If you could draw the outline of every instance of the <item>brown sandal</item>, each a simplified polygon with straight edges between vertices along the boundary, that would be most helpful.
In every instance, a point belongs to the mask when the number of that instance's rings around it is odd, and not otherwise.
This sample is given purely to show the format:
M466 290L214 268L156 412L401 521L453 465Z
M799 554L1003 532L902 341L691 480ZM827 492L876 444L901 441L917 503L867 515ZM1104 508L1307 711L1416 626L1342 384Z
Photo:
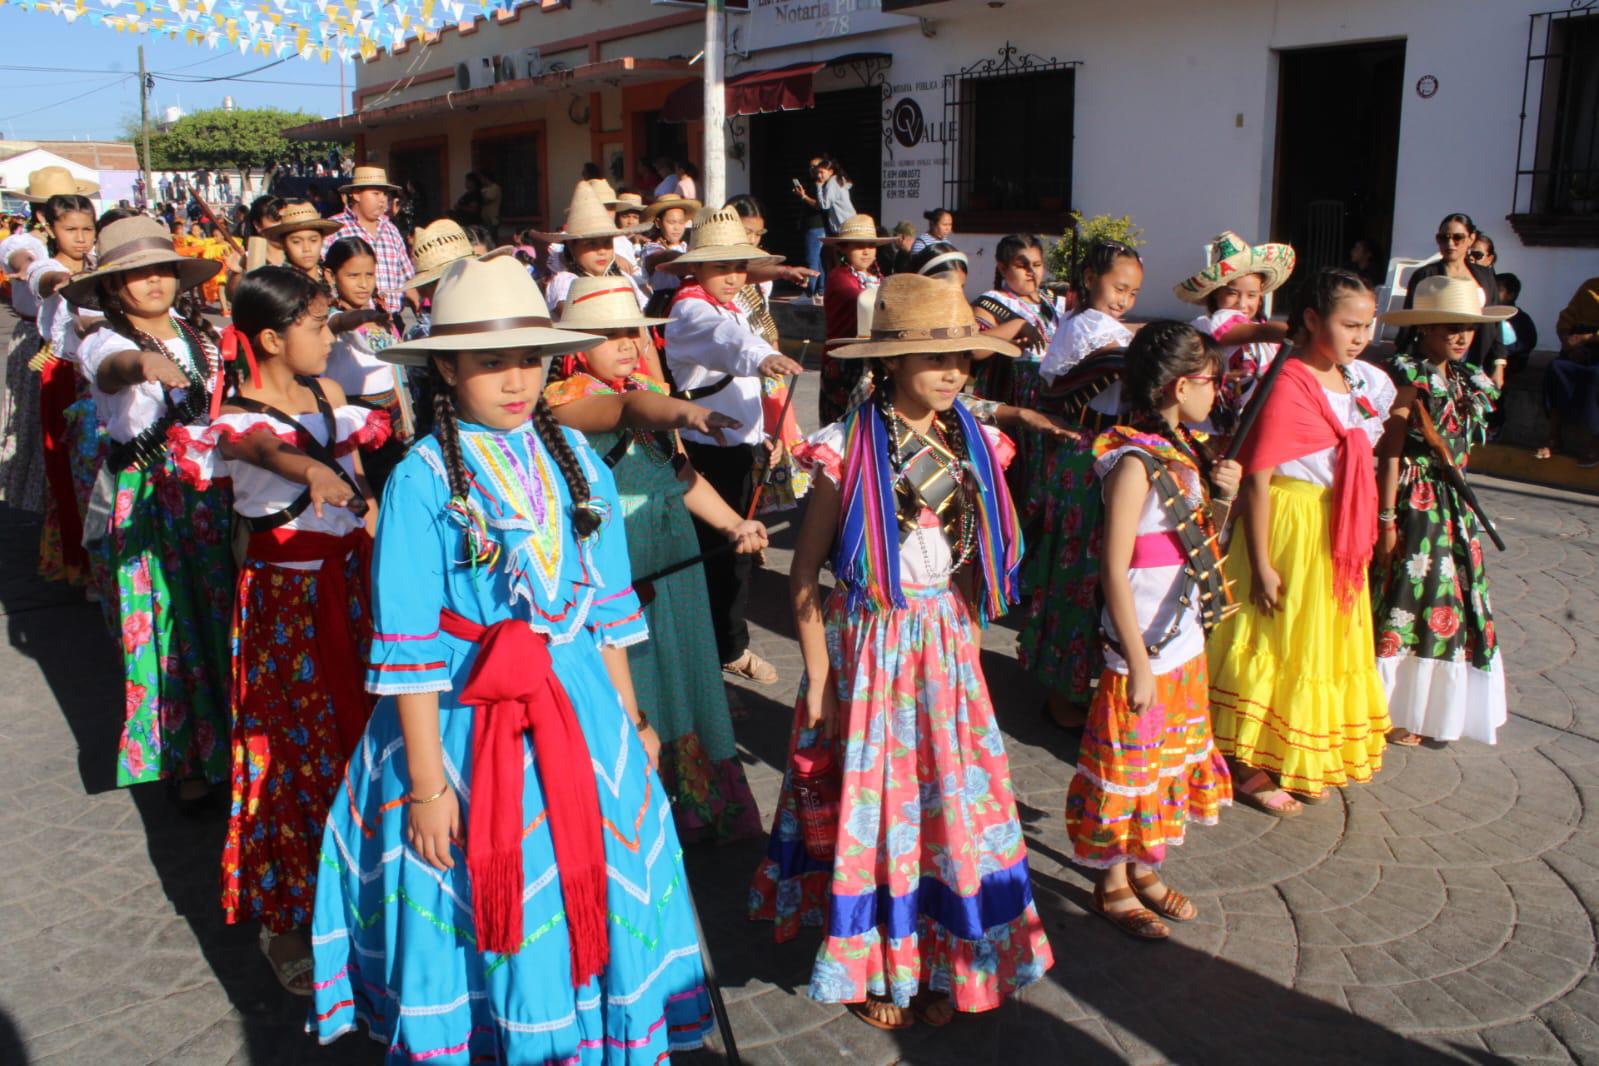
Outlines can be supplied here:
M864 1002L847 1004L848 1010L861 1020L875 1028L885 1031L899 1031L911 1028L916 1022L910 1011L896 1006L889 1000L869 996ZM873 1009L884 1007L900 1012L900 1021L891 1022L873 1013Z
M722 664L724 672L764 685L775 684L780 678L775 668L751 650L747 649L739 658L730 663Z
M1235 783L1234 796L1241 802L1277 818L1287 818L1298 817L1304 810L1298 799L1277 785L1265 771L1256 769L1248 778Z
M1129 872L1129 881L1135 893L1141 901L1152 908L1162 917L1181 922L1191 921L1198 917L1198 908L1191 900L1174 888L1165 885L1165 895L1159 899L1152 898L1151 890L1162 884L1158 876L1152 872L1142 879Z
M1149 941L1166 940L1171 933L1159 916L1150 910L1142 907L1126 911L1113 912L1106 909L1105 903L1137 898L1133 890L1125 887L1106 893L1101 885L1096 885L1093 892L1091 909L1124 933L1136 939Z
M1411 747L1419 746L1423 739L1420 735L1399 727L1390 730L1386 738L1388 744L1396 746Z

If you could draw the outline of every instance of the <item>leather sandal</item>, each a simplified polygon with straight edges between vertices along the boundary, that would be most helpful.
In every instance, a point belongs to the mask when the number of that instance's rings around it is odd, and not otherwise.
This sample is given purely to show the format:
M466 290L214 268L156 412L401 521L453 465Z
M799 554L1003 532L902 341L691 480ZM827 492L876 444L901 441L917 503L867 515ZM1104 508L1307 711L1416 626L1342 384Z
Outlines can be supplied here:
M1304 810L1298 799L1279 787L1264 770L1257 769L1246 779L1236 783L1234 793L1238 801L1278 818L1291 818L1299 816Z
M1162 917L1181 922L1191 921L1198 917L1198 910L1191 900L1174 888L1166 885L1164 895L1158 899L1153 896L1153 890L1162 885L1158 875L1152 872L1141 878L1129 871L1129 881L1135 893L1141 901L1152 908Z
M1395 727L1388 732L1386 739L1387 743L1394 746L1413 747L1420 746L1423 739L1420 735L1399 727Z
M1168 939L1169 930L1159 916L1147 908L1141 907L1124 911L1110 911L1106 909L1107 902L1118 902L1138 898L1131 887L1123 887L1106 893L1101 885L1096 885L1093 891L1091 909L1124 933L1136 939L1151 941Z
M731 663L723 664L723 671L763 685L775 684L779 678L776 668L748 648L740 657Z
M258 943L261 952L271 967L276 978L285 991L297 996L310 997L314 990L311 978L314 962L310 955L281 962L274 960L271 951L271 945L276 938L264 926L259 930Z
M911 1028L915 1023L915 1019L908 1009L896 1007L891 1000L870 996L863 1002L846 1004L849 1011L863 1021L875 1028L886 1031L898 1031ZM878 1013L874 1013L874 1009L880 1011L885 1007L892 1011L899 1012L899 1021L889 1021Z

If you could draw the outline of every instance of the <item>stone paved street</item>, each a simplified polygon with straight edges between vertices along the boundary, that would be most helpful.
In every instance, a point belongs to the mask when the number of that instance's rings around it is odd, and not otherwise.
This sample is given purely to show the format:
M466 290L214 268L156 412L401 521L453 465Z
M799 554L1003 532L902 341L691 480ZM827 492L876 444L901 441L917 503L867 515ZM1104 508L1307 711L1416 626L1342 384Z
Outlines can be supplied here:
M1481 491L1511 546L1490 559L1492 589L1512 688L1512 718L1495 749L1464 742L1440 749L1391 750L1381 776L1286 824L1240 806L1177 851L1170 875L1203 912L1164 945L1135 944L1086 911L1089 880L1066 861L1062 810L1074 751L1039 715L1040 693L1015 667L1013 627L997 627L983 652L1029 834L1034 884L1058 962L1045 980L992 1014L960 1018L947 1029L885 1034L804 996L816 934L780 947L742 916L746 887L764 843L690 852L689 869L746 1061L764 1066L830 1063L915 1064L1294 1061L1425 1062L1599 1062L1599 980L1593 975L1599 880L1599 500L1486 480ZM96 607L33 577L37 526L0 509L0 596L8 637L0 667L0 1063L27 1063L374 1063L378 1048L355 1035L322 1050L300 1032L304 1002L281 993L257 952L252 928L224 928L216 898L223 818L181 819L158 788L114 789L111 764L123 708L116 660ZM785 605L787 550L774 550L755 596L756 647L783 671L779 686L740 688L740 735L751 781L768 817L774 803L799 664Z

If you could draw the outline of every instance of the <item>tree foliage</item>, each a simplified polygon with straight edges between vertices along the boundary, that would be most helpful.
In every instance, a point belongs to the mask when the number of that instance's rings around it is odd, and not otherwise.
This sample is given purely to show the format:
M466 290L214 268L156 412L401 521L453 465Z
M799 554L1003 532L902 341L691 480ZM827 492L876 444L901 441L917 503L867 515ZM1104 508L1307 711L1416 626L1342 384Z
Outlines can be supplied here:
M163 131L151 130L151 163L157 169L237 168L242 170L265 168L275 161L305 158L326 158L334 143L290 141L283 136L283 130L319 120L317 115L271 108L226 110L218 108L188 114Z

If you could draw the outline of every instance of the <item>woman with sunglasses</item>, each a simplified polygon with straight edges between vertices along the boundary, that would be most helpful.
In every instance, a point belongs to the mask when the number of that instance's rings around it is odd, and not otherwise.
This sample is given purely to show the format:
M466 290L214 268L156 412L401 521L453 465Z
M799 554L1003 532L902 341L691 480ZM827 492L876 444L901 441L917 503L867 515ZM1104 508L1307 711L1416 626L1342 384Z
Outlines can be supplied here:
M1471 254L1483 240L1482 235L1469 215L1451 212L1440 222L1435 236L1440 258L1417 269L1410 277L1404 307L1407 311L1413 308L1413 295L1418 284L1427 277L1443 276L1472 280L1480 291L1483 307L1494 303L1499 290L1491 264L1471 260ZM1496 388L1503 388L1505 369L1508 358L1499 330L1478 330L1465 360L1490 376ZM1414 329L1404 329L1397 338L1395 350L1404 351L1413 348L1420 339ZM1493 242L1487 241L1490 251Z

